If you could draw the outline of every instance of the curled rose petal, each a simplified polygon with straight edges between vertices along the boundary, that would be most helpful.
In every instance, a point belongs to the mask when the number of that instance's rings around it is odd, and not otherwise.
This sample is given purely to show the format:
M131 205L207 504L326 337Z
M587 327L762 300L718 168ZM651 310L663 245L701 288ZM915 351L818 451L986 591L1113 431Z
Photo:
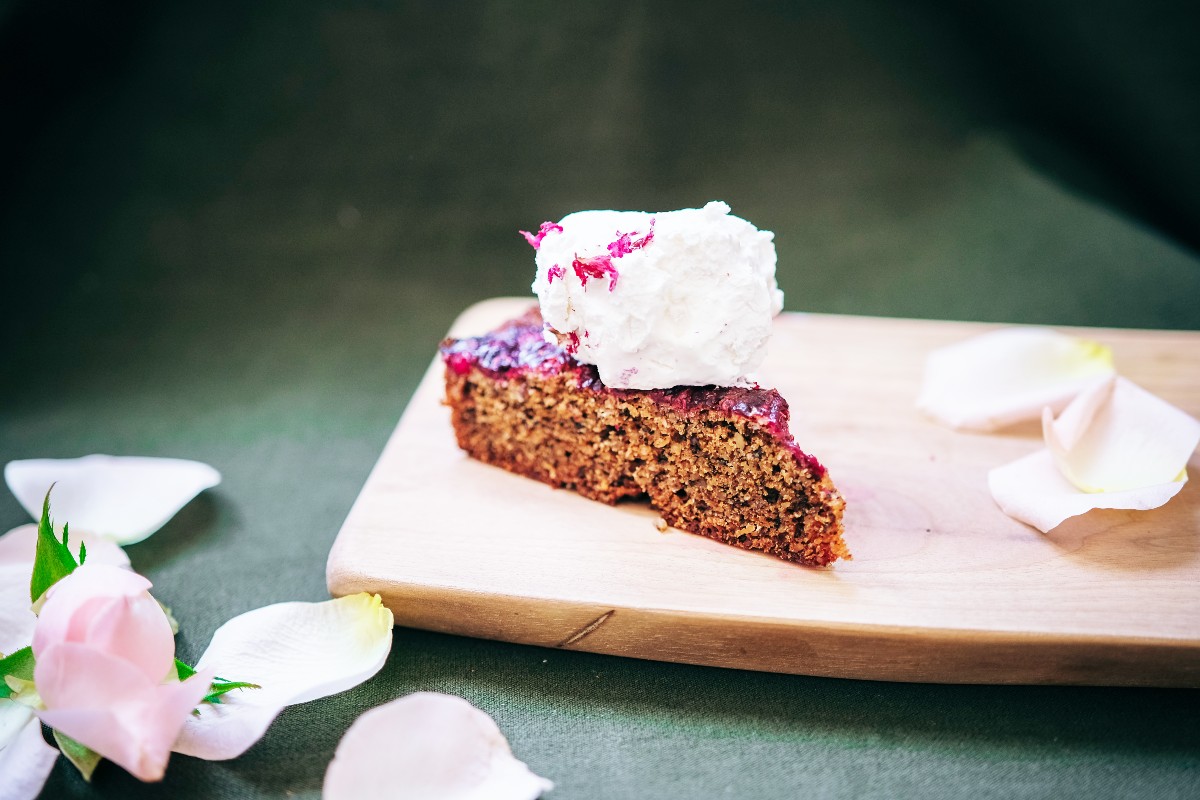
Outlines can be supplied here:
M1042 418L1046 443L1063 475L1083 492L1122 492L1184 480L1187 462L1200 440L1200 423L1184 412L1127 380L1119 377L1098 385L1082 394L1055 421L1047 410Z
M38 518L47 489L55 484L53 500L56 521L68 521L73 531L87 531L122 544L136 543L153 534L199 493L220 483L220 474L208 464L180 459L91 455L75 459L40 459L9 462L5 468L5 479L12 493L31 516Z
M37 619L31 609L29 598L29 587L36 547L37 525L27 524L16 528L0 537L0 653L7 654L30 644ZM129 568L129 560L119 545L84 533L80 538L87 546L89 564L108 564L125 568Z
M1200 422L1123 378L1114 378L1089 389L1076 398L1055 421L1047 410L1042 421L1047 448L990 471L988 479L992 496L1005 513L1046 533L1070 517L1095 509L1149 510L1163 505L1180 491L1186 479L1186 463L1200 441Z
M363 593L318 603L288 602L265 607L237 616L218 629L208 649L199 659L198 668L211 670L219 677L258 684L263 688L231 692L217 705L206 705L186 725L174 748L177 752L211 760L235 758L259 740L283 708L348 690L376 674L382 667L391 649L393 617L377 595Z
M31 715L27 708L7 700L0 700L0 800L32 800L39 795L59 754L55 748L46 743L43 737L41 723ZM24 721L6 741L2 736L6 726L19 714ZM11 712L7 707L19 709Z
M34 679L46 708L37 713L43 722L121 766L142 781L156 781L163 777L173 744L185 722L208 691L213 676L210 671L201 671L184 682L158 683L149 678L131 662L81 644L67 642L50 646L38 656Z
M1068 518L1096 509L1148 510L1162 506L1183 488L1184 481L1171 482L1131 491L1089 493L1080 491L1063 476L1049 451L1044 449L990 471L988 477L989 488L994 500L1007 515L1045 532L1052 530Z
M371 710L359 717L345 734L326 773L323 789L323 800L381 800L396 797L396 787L404 786L404 797L413 800L531 800L554 788L552 782L533 773L527 765L514 757L506 739L490 716L461 698L444 694L424 692L409 695Z
M917 407L932 418L952 428L979 431L993 430L1024 420L1037 419L1044 407L1060 410L1079 392L1114 373L1111 351L1103 345L1041 328L1018 327L997 330L932 351L927 359Z

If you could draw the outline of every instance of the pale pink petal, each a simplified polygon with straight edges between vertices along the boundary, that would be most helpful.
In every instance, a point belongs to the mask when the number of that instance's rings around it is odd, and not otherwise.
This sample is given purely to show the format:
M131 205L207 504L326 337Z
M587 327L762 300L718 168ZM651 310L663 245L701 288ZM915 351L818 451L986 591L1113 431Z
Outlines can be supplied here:
M554 787L552 782L533 773L526 764L514 758L507 741L490 716L461 698L443 694L422 692L406 696L360 715L345 734L326 773L323 789L323 800L389 800L397 795L397 787L403 787L406 800L533 800Z
M995 501L1006 514L1044 532L1051 530L1067 519L1095 509L1114 509L1147 510L1160 507L1180 491L1185 481L1172 482L1130 491L1095 493L1081 492L1063 476L1049 450L1043 449L1011 463L990 471L988 477L989 488Z
M103 708L139 699L154 683L127 661L95 650L79 643L58 643L46 647L37 657L33 678L46 709L73 708Z
M213 761L237 757L257 741L283 707L346 691L371 677L381 669L391 648L393 619L390 611L383 606L378 596L365 593L317 603L290 602L268 606L235 617L220 628L197 664L225 679L257 683L263 688L226 694L220 706L203 708L199 717L191 718L175 746L176 751Z
M1200 442L1200 423L1188 414L1123 378L1118 377L1084 393L1055 420L1046 412L1043 421L1045 440L1061 471L1078 488L1087 492L1110 492L1127 491L1176 482L1182 478L1190 456Z
M932 351L927 359L917 407L938 422L957 429L989 431L1024 420L1036 420L1045 406L1060 410L1082 390L1113 374L1112 356L1108 348L1093 342L1034 327L1017 327L996 330Z
M29 523L12 529L0 537L0 566L19 564L27 564L32 565L36 554L37 524Z
M204 670L180 683L169 683L155 686L153 701L133 710L125 722L126 728L138 731L143 747L138 770L129 770L142 780L153 780L161 778L176 741L186 722L208 692L214 676L211 671ZM144 777L150 774L156 774L158 778Z
M79 644L68 643L49 646L39 658L35 670L35 682L46 708L38 712L43 722L118 764L143 781L159 780L163 776L173 743L190 714L207 692L212 679L212 672L202 672L181 683L156 684L126 661Z
M187 722L173 746L175 752L212 761L228 760L240 756L261 739L274 721L287 705L282 704L264 705L255 704L253 694L256 690L243 690L226 694L219 705L205 704Z
M39 795L59 754L58 750L46 743L43 737L41 723L36 719L28 719L15 738L11 739L6 746L0 742L0 800L32 800ZM0 700L0 703L12 703L7 700Z
M72 530L87 531L125 545L141 541L158 530L199 493L220 483L220 474L208 464L178 459L93 455L75 459L40 459L9 462L5 468L5 478L11 491L31 516L40 517L44 497L51 484L55 486L51 499L55 524L67 522Z
M174 674L175 642L171 624L161 605L148 594L144 593L137 597L122 597L112 599L103 610L91 619L82 641L92 647L124 659L134 664L151 680L159 682Z
M0 654L6 655L30 644L37 618L32 611L29 594L29 583L32 566L27 564L0 565Z

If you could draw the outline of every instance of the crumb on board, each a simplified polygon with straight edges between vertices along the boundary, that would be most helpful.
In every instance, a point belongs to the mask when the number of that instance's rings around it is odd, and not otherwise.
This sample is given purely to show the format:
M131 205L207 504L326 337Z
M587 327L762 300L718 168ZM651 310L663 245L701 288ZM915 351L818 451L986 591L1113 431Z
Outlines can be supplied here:
M660 517L655 519L654 524L655 528L661 533L667 532L669 527L667 523L664 518Z

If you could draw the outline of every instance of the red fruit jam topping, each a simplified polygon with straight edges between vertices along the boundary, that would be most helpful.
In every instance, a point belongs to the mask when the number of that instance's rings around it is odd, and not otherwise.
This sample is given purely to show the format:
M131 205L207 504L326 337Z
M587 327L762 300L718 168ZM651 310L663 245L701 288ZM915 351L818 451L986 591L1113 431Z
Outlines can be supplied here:
M602 383L594 366L576 361L572 356L579 346L578 336L573 333L566 335L566 345L551 344L543 335L543 322L537 307L485 336L444 340L440 349L444 362L451 371L461 376L474 367L500 380L526 372L547 375L574 372L581 388L612 393L616 397L642 395L685 415L698 411L713 410L750 419L776 437L807 468L818 477L825 475L825 469L817 459L801 450L795 443L789 431L790 412L787 402L776 390L751 387L681 386L668 389L640 390L609 388Z

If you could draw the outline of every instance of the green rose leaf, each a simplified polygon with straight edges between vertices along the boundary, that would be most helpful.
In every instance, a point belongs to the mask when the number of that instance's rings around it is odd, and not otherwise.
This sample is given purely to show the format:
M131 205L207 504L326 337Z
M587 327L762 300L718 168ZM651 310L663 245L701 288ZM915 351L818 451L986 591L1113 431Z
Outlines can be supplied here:
M210 692L204 697L202 702L213 704L219 704L222 702L221 697L225 694L231 691L241 689L258 689L262 688L260 685L248 682L232 681L227 681L219 678L215 678L210 688Z
M28 646L14 652L0 660L0 699L8 698L15 692L5 679L11 676L22 681L32 681L35 663L31 647Z
M30 587L31 602L36 604L49 588L76 569L86 556L86 551L81 545L79 561L74 557L68 547L69 532L65 523L62 542L57 538L49 515L51 486L45 496L41 518L38 525L36 551Z
M213 680L208 694L202 699L202 703L220 704L222 696L231 691L239 689L257 689L262 688L260 685L248 682L236 681L229 681L218 677ZM175 667L180 682L196 674L196 669L175 658Z
M96 767L102 759L101 755L82 744L61 733L57 730L53 730L53 735L62 753L79 771L86 782L90 782L93 773Z
M178 678L181 682L191 677L196 674L196 670L190 666L176 658L174 662Z

